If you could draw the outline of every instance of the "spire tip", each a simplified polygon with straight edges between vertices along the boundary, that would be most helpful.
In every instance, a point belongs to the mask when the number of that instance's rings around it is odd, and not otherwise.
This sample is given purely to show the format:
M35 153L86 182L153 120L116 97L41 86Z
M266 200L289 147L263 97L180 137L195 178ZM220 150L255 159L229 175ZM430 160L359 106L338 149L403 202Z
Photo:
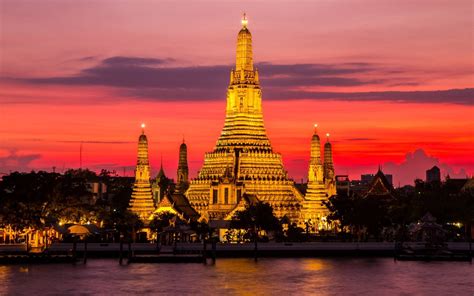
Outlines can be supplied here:
M248 24L248 20L246 16L246 14L244 11L241 21L241 23L244 28L246 28Z

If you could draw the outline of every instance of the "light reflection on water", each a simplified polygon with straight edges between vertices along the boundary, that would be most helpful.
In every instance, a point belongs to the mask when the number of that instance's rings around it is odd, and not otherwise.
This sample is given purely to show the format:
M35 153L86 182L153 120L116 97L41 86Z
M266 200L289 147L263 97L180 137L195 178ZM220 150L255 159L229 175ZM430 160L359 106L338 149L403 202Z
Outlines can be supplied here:
M306 258L292 259L274 259L262 258L256 263L251 259L218 259L215 266L198 264L131 264L127 266L119 266L118 260L102 259L90 259L86 265L57 264L22 266L0 266L0 295L49 295L68 294L123 295L161 294L186 295L199 294L264 295L307 294L330 295L387 295L405 295L409 294L424 295L474 295L474 266L465 262L396 262L388 258L360 258L354 259L342 258L310 259Z

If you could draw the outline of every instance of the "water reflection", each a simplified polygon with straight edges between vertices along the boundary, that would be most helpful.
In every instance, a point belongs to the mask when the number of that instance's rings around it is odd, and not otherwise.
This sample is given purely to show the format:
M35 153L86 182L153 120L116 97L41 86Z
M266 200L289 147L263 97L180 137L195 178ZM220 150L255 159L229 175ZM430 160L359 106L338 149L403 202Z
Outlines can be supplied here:
M0 295L10 294L21 295L41 294L46 295L71 294L108 294L123 295L162 294L177 295L214 294L247 295L296 294L300 295L313 294L323 295L346 294L446 294L454 292L458 295L473 293L474 287L473 267L467 262L440 262L432 263L410 262L395 262L391 259L360 259L338 258L334 259L302 258L300 259L260 259L257 263L250 259L218 259L215 266L198 264L133 264L126 266L120 266L117 260L90 259L87 265L72 265L68 264L20 266L0 266Z

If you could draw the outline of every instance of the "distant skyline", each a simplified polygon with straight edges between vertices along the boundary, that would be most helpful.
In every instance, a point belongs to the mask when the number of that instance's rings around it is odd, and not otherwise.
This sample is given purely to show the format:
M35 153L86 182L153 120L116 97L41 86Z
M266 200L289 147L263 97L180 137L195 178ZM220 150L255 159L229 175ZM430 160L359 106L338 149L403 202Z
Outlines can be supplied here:
M146 123L152 172L159 171L161 155L167 177L176 178L179 145L184 137L188 145L190 177L194 177L201 166L205 152L212 150L224 123L226 92L230 71L235 61L235 46L242 12L246 11L253 38L254 60L261 76L265 125L275 151L281 153L290 176L297 181L306 177L313 124L318 122L323 143L327 132L333 145L336 174L347 174L356 179L363 173L374 173L380 164L386 173L394 174L394 185L411 183L415 177L425 178L424 171L436 164L442 169L442 175L457 177L474 174L474 86L473 9L471 1L378 1L374 0L272 1L183 1L179 4L166 1L68 1L48 0L42 1L0 0L0 174L16 170L79 168L79 146L83 141L83 166L92 169L114 169L121 175L125 166L130 176L135 165L140 123Z

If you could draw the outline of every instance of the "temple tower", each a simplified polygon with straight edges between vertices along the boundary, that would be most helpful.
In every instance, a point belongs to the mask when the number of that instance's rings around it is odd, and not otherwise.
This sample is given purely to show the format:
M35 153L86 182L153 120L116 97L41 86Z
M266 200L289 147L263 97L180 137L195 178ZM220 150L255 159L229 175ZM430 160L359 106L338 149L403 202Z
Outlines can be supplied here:
M148 145L147 138L144 132L145 125L142 123L142 133L139 138L138 145L138 153L137 164L135 172L135 180L132 194L129 206L130 210L138 215L142 221L147 222L155 209L152 192L150 181L150 169L148 155Z
M166 176L163 167L163 160L161 160L160 169L155 179L152 184L152 189L154 202L155 206L159 204L159 202L163 199L164 195L167 191L170 183L170 181Z
M303 213L306 221L310 222L316 230L325 228L326 218L328 211L323 202L327 200L328 198L326 187L324 181L324 168L321 159L321 149L320 138L317 131L317 124L315 124L314 132L312 137L311 144L310 160L308 174L308 179L307 190L305 196L305 200L303 204Z
M287 175L280 154L273 151L264 126L262 110L262 95L259 80L259 75L253 64L252 41L252 36L248 28L248 21L244 14L241 29L237 36L236 59L235 69L230 71L230 80L227 93L226 115L223 129L214 150L205 154L204 163L196 178L190 182L190 186L185 194L192 206L207 220L220 219L228 219L230 214L241 202L244 195L271 204L277 216L287 216L294 221L300 219L300 207L304 196L295 188L294 183Z
M189 173L187 157L187 146L183 139L183 143L180 145L179 152L179 160L177 172L177 187L178 191L180 191L184 192L187 188L189 184L188 175Z
M324 181L328 196L330 197L336 194L336 189L335 174L332 153L332 146L329 140L329 133L326 134L327 140L324 146Z

